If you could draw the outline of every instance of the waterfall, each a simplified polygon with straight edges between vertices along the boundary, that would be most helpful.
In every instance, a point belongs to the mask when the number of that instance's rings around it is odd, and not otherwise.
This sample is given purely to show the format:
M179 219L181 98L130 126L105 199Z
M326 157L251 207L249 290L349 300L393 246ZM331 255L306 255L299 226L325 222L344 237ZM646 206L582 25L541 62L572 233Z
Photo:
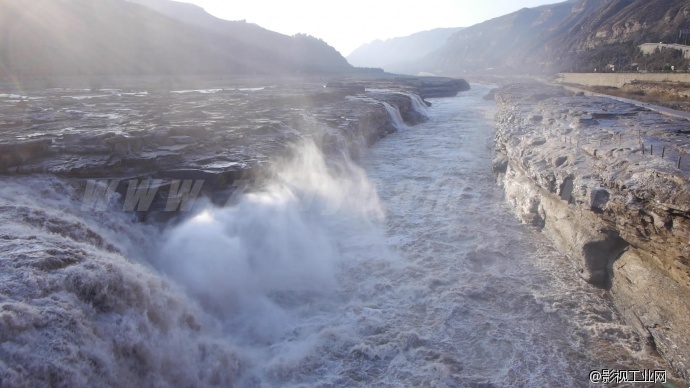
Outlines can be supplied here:
M435 100L430 120L379 141L356 166L345 152L325 154L312 140L305 140L283 158L277 157L245 194L222 208L205 201L167 225L139 223L113 201L98 212L83 204L84 188L54 177L0 176L0 386L465 386L582 386L590 371L601 367L663 369L632 329L621 324L611 303L572 274L571 266L543 235L518 223L509 210L490 170L494 104L483 99L489 87L477 87L461 97ZM364 97L365 102L384 105L397 129L407 128L397 107ZM315 125L309 134L321 134Z
M313 142L309 141L294 148L292 155L276 162L262 183L233 206L222 207L201 203L184 219L161 228L136 222L130 214L117 209L116 203L100 212L81 207L79 189L56 178L2 178L0 189L0 351L0 385L23 386L52 378L66 385L187 386L250 386L259 381L271 381L278 386L288 373L301 371L333 339L321 329L329 326L330 311L341 302L338 296L343 266L360 267L357 256L343 255L343 246L350 252L360 244L365 254L377 254L376 246L384 246L383 211L374 187L363 170L344 156L329 162Z
M239 371L239 357L234 346L222 339L215 323L180 287L159 274L147 261L148 248L159 241L157 228L134 222L129 214L111 208L105 211L81 211L78 189L56 178L46 177L4 178L0 179L0 286L0 386L38 386L47 385L82 386L165 386L232 385L234 377Z
M413 108L419 113L425 116L428 114L428 107L424 102L422 98L418 95L413 93L406 93L406 95L410 97L412 104Z
M386 102L381 102L389 114L394 125L397 130L401 130L408 127L402 118L402 117L398 108L393 106Z

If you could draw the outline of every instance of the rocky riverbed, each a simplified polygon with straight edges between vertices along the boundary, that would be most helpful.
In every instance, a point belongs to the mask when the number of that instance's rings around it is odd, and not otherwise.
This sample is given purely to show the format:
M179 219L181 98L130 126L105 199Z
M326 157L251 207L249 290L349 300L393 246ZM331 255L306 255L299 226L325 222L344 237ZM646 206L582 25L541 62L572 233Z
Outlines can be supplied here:
M205 190L215 191L241 177L250 177L271 159L278 157L297 141L311 138L327 153L348 149L354 157L367 145L396 130L390 110L398 111L404 123L415 124L425 119L414 106L425 103L421 98L451 96L470 87L464 80L390 76L377 79L365 78L312 79L300 80L254 79L251 84L234 85L224 82L222 87L198 89L163 90L159 87L98 89L55 88L22 92L14 91L0 93L0 175L48 174L66 178L107 179L204 179ZM126 184L117 188L126 191Z
M560 88L534 83L506 85L495 93L498 105L496 142L497 154L493 164L509 200L522 220L544 230L564 253L577 263L581 275L585 280L608 290L616 305L626 320L648 339L649 345L664 357L679 376L690 379L690 216L690 171L687 153L690 149L690 121L680 118L665 116L640 107L602 97L577 96Z
M445 79L389 79L359 79L263 80L254 84L166 90L139 88L110 88L94 91L75 88L0 92L0 379L0 386L258 386L257 376L279 382L290 382L290 374L305 375L312 361L291 365L294 352L285 350L286 359L266 356L280 343L278 331L287 330L284 344L292 349L303 349L308 340L295 341L290 310L311 311L331 311L337 246L350 227L358 231L359 212L331 217L336 206L363 212L362 222L378 219L378 198L361 171L343 155L357 156L371 141L425 119L422 96L453 95L469 85L464 81ZM147 193L170 193L175 181L204 182L197 212L178 212L136 208L141 223L114 197L101 208L85 206L90 182L116 182L126 206L132 180ZM236 178L256 179L255 192L238 199L234 206L214 206L201 198L233 189ZM204 214L225 213L230 223L213 232L215 221L203 222ZM185 280L191 274L201 281L198 288ZM184 225L190 225L196 236L187 235ZM344 225L344 233L329 232ZM170 190L148 190L168 185ZM262 172L273 175L261 180Z

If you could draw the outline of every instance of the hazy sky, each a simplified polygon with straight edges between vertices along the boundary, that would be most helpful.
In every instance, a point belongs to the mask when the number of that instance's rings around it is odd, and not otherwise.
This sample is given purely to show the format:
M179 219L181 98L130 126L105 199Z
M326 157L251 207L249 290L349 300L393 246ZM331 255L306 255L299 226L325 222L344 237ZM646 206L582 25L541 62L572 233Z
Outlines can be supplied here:
M230 20L244 19L268 29L289 35L305 33L321 38L346 56L362 44L378 39L386 39L440 27L465 27L527 7L560 2L559 0L419 0L415 1L369 0L332 1L326 0L244 0L240 1L220 0L177 0L199 5L215 16Z

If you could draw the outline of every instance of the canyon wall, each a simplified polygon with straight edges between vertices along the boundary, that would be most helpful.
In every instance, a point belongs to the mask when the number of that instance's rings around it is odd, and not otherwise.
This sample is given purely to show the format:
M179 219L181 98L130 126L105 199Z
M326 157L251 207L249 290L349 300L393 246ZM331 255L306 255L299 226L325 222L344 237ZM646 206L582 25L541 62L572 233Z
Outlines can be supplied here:
M560 88L533 83L508 85L497 91L496 142L497 153L493 168L499 175L507 196L518 217L548 234L562 253L577 264L582 279L608 291L623 317L647 339L651 349L659 352L679 376L690 380L690 181L690 165L682 160L687 150L690 125L687 120L666 116L632 105L607 98L576 96Z

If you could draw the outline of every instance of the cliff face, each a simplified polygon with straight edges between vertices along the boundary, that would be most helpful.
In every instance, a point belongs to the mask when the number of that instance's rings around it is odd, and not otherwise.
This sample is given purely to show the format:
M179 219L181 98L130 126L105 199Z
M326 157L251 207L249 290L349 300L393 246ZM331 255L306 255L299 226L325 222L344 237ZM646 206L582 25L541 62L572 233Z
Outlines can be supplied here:
M594 12L590 12L579 22L565 29L546 44L546 51L554 53L553 58L559 58L560 63L554 70L565 70L578 69L590 71L595 68L602 68L610 63L625 67L634 62L639 63L642 70L656 60L643 56L637 47L640 43L657 42L673 43L678 42L680 29L686 29L690 20L690 4L683 0L608 0L601 2L601 7ZM661 69L665 63L670 62L680 68L688 63L678 62L667 54L653 54L651 58L659 58ZM658 68L650 66L649 70Z
M636 106L604 98L591 98L570 95L561 89L534 84L509 85L496 94L498 106L496 142L498 153L494 167L501 175L507 198L521 219L544 230L567 256L576 262L584 279L607 290L628 322L649 339L650 345L666 358L676 373L686 379L690 378L690 285L690 165L682 160L678 169L678 157L686 153L688 121L661 115Z
M570 32L578 32L577 36L569 36L573 39L570 43L580 50L597 47L603 45L630 42L641 43L645 42L668 41L677 37L680 29L685 28L690 18L690 4L682 0L647 0L643 1L619 0L609 0L596 12L592 13Z
M0 3L0 78L45 77L69 75L88 76L114 75L182 75L223 74L301 74L347 72L354 70L337 51L320 40L306 36L288 37L251 24L216 19L197 8L179 3L180 7L190 7L194 12L188 12L189 18L173 18L146 7L121 0L39 0L33 1L5 0ZM208 21L207 27L194 24ZM161 0L160 4L178 4Z
M417 69L442 74L459 74L466 72L533 73L539 73L549 70L556 59L554 50L549 49L547 43L566 33L573 33L570 29L601 6L601 2L583 0L576 2L571 1L533 8L526 8L470 27L456 33L450 37L445 45L427 56L413 66Z
M641 62L643 58L637 47L642 42L674 42L678 38L680 29L685 29L690 21L690 5L683 0L572 0L533 8L527 8L469 27L452 35L444 46L406 68L409 73L424 71L447 75L457 75L469 72L520 74L550 73L578 69L591 71L611 63L626 66L634 62Z

